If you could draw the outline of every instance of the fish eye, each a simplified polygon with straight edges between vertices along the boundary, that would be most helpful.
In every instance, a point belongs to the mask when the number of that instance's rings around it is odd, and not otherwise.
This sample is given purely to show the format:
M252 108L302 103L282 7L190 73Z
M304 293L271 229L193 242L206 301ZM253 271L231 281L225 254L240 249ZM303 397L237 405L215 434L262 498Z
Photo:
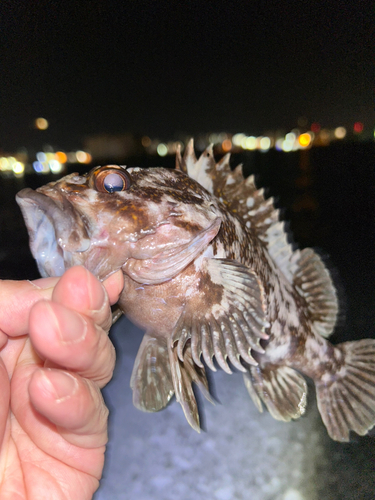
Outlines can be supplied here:
M97 191L104 193L112 193L129 189L130 185L130 177L123 170L115 169L105 169L97 173L95 180L95 187Z

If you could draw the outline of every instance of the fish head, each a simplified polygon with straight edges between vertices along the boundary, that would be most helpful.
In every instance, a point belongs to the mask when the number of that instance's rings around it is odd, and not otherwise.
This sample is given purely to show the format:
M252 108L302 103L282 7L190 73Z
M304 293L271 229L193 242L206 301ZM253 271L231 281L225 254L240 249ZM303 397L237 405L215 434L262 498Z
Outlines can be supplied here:
M180 171L161 168L145 169L109 165L95 168L85 175L72 174L34 190L27 188L19 192L16 199L22 211L30 237L30 247L42 277L61 276L66 269L74 265L83 265L101 280L120 269L136 281L150 284L161 283L174 277L198 256L218 233L221 223L220 213L212 196L195 181Z

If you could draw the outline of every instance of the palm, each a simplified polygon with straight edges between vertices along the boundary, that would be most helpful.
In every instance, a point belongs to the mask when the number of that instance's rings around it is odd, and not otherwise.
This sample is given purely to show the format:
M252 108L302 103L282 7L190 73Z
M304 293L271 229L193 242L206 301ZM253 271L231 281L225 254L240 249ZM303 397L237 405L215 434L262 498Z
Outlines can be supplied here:
M109 307L90 315L89 308L78 304L77 298L73 309L81 310L88 325L87 333L83 341L64 343L58 346L44 309L46 304L39 302L33 308L30 317L30 335L10 336L0 352L0 443L3 436L0 459L0 496L2 500L35 499L90 499L98 486L104 462L107 413L98 389L107 383L112 373L114 359L113 352L104 330L109 328ZM64 276L53 293L57 298L57 318L63 301L65 307L72 308L71 299L61 299L61 291L66 295L64 287L68 281ZM92 354L102 362L89 362ZM71 382L75 389L64 395ZM78 271L78 282L82 282L82 272ZM0 333L4 329L0 319Z

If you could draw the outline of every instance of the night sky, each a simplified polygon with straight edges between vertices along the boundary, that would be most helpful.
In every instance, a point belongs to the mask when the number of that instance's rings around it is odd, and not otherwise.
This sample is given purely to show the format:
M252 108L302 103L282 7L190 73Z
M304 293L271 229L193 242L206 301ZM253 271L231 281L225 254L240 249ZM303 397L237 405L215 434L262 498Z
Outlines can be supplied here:
M90 134L130 132L169 140L182 132L189 134L212 131L242 132L256 134L279 128L289 129L296 125L299 115L326 126L351 125L358 120L372 128L375 120L373 96L374 68L375 11L373 1L290 1L278 2L192 1L136 0L130 1L78 0L72 1L1 0L0 9L0 150L11 151L22 146L37 147L39 143L50 143L65 149L79 146L83 137ZM33 130L33 122L39 115L48 119L51 127L45 132Z

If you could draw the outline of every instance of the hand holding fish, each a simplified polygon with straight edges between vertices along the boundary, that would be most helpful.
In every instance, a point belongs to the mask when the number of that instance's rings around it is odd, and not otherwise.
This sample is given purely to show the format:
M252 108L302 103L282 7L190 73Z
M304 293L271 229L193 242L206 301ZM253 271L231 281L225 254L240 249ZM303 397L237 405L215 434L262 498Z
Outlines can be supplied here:
M123 273L114 273L102 284L82 267L72 267L60 278L48 278L35 281L0 281L0 496L2 500L34 498L71 498L90 499L98 486L104 462L104 453L107 440L107 410L99 390L111 379L115 361L114 349L107 335L112 321L110 305L116 302L123 287Z

